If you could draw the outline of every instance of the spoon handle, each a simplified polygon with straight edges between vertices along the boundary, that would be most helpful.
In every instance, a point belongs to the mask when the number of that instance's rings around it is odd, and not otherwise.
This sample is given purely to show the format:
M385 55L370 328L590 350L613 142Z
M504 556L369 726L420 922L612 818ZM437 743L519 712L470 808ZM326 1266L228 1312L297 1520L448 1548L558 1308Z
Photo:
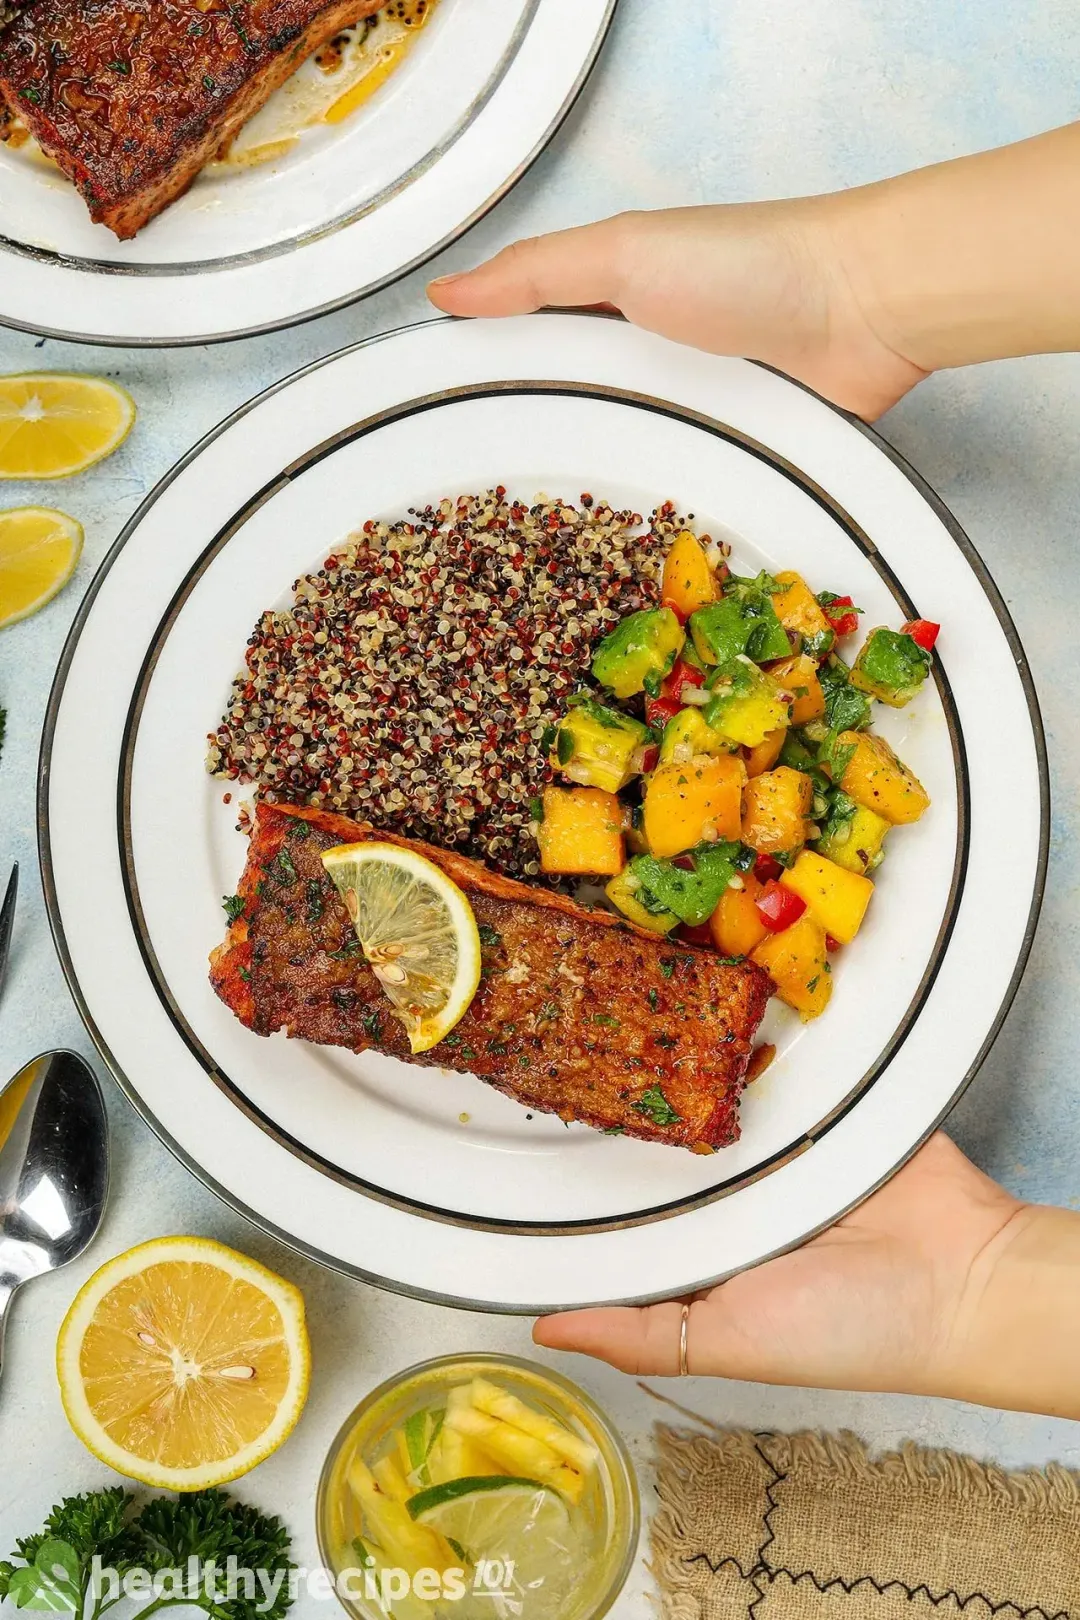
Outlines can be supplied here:
M13 1286L0 1281L0 1377L2 1377L3 1370L5 1330L8 1308L16 1290Z

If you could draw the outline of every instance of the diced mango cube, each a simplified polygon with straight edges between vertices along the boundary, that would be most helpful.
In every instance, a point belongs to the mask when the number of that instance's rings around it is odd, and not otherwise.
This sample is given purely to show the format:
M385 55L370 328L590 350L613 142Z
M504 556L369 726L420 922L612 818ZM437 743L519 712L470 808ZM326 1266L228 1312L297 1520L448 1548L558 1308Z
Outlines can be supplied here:
M787 587L773 595L772 602L775 611L785 629L795 630L808 641L830 631L831 627L820 605L804 579L796 571L784 571L774 576L779 586Z
M787 735L787 728L781 727L767 735L759 744L747 751L746 758L747 775L752 778L772 769L780 755Z
M865 732L844 732L839 737L840 746L853 746L855 750L844 772L841 783L842 789L854 800L893 824L906 824L918 820L929 806L929 795L915 776L899 759L883 737Z
M846 869L814 851L806 850L800 854L793 867L781 876L780 883L804 900L809 912L827 933L842 944L850 943L858 932L873 894L874 885L868 878Z
M790 724L799 727L824 717L826 710L825 695L819 679L815 660L804 653L770 666L769 674L776 683L793 697Z
M614 876L625 866L622 807L614 795L597 788L565 789L551 786L545 789L543 796L544 816L538 830L542 872L554 874Z
M745 792L741 834L742 842L761 853L789 852L799 849L806 841L809 825L807 820L813 800L813 783L808 775L784 765L750 779Z
M646 781L643 809L644 831L651 853L660 858L672 857L711 839L736 840L740 837L742 792L746 779L744 761L733 755L695 756L687 762L660 765Z
M720 594L714 571L709 564L705 551L697 537L688 531L682 531L674 538L664 563L661 594L663 603L671 607L684 622L699 608L717 599Z
M768 932L754 903L763 886L752 873L745 873L742 878L743 887L739 889L728 887L709 921L710 934L717 949L724 956L749 956Z
M804 1022L820 1015L828 1004L832 991L824 929L806 912L786 930L767 936L752 953L752 960L769 974L781 999L799 1013Z

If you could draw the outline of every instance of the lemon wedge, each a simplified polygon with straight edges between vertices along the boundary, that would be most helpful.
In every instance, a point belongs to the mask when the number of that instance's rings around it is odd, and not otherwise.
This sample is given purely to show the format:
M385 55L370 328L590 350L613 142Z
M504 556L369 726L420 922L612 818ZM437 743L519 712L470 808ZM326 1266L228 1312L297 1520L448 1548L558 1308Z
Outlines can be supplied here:
M84 532L78 522L60 511L35 506L0 511L0 628L30 616L52 599L72 577L82 551Z
M307 1396L310 1358L303 1300L297 1289L259 1264L214 1241L193 1237L168 1237L140 1245L106 1263L81 1289L62 1324L57 1345L57 1369L65 1412L76 1434L98 1459L121 1474L155 1487L189 1491L220 1485L245 1473L277 1449L295 1426Z
M129 434L136 415L135 405L127 391L100 377L58 373L28 373L0 378L0 479L36 480L65 478L82 472L114 452Z
M323 865L346 905L364 955L405 1026L413 1053L424 1053L443 1039L461 1019L475 996L481 973L481 945L474 913L463 892L433 862L407 849L375 841L333 847L322 854Z

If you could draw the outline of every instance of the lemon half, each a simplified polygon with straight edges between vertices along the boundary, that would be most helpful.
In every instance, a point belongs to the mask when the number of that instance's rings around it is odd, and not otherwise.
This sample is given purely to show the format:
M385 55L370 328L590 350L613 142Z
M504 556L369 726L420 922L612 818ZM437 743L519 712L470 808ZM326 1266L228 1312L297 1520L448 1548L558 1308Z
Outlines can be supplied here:
M84 535L81 525L63 512L41 507L21 507L0 512L0 628L30 616L51 600L72 577L82 551Z
M155 1487L189 1491L220 1485L248 1471L280 1446L298 1421L308 1391L310 1356L303 1301L298 1289L255 1262L218 1243L197 1237L168 1237L142 1244L106 1263L81 1289L62 1324L57 1345L57 1369L64 1409L74 1431L99 1460L124 1475Z
M343 898L366 959L405 1026L413 1053L425 1052L442 1040L461 1019L475 996L481 973L481 945L474 913L464 893L433 862L407 849L375 841L333 847L322 854L323 865Z
M36 480L65 478L82 472L114 452L129 434L137 413L134 403L127 391L102 378L76 374L50 373L27 373L0 378L0 479Z

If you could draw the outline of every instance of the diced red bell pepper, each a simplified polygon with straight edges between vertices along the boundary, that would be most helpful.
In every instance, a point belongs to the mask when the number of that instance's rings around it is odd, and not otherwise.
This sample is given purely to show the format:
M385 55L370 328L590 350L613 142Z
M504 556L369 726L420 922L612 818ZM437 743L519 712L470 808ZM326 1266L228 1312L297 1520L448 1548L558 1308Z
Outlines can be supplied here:
M679 656L670 674L665 679L661 688L661 696L682 702L682 690L685 685L697 687L703 686L706 672Z
M841 942L830 934L826 933L826 947L829 952L834 952L840 948Z
M806 904L800 897L774 880L769 880L755 902L756 908L762 921L771 932L780 932L795 923L806 910Z
M666 725L680 710L682 706L679 701L672 697L659 696L654 698L646 695L645 702L645 712L646 724L661 732Z
M658 763L660 750L656 744L649 744L643 750L642 755L641 772L646 775L652 772Z
M902 628L904 633L909 634L917 644L928 652L932 651L940 632L940 624L921 619L906 622Z
M823 605L822 611L837 637L844 637L852 634L858 629L859 615L851 596L835 596L827 605Z
M708 925L690 925L682 922L675 931L677 937L682 941L699 946L713 947L714 943L710 929Z
M769 854L757 854L753 873L760 882L778 881L784 869L779 861Z

